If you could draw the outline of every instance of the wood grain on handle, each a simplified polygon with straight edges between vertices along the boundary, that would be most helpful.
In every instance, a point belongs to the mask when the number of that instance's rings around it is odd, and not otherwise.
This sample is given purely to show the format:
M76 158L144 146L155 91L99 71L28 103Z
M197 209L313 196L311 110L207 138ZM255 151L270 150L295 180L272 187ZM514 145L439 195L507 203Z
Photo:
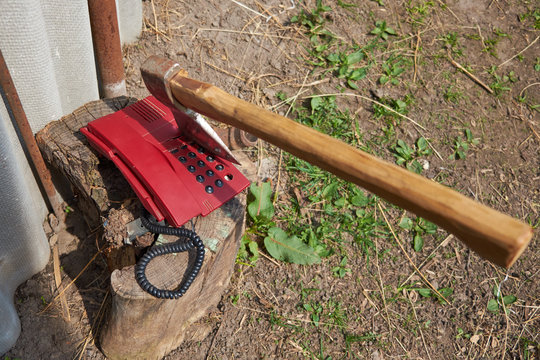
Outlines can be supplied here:
M366 189L397 205L433 222L455 235L478 254L500 266L510 267L524 250L532 237L532 229L524 223L472 200L451 189L388 162L381 160L331 137L281 116L239 99L214 86L178 75L172 79L170 84L173 95L183 105L211 118L242 129L340 177L361 186Z

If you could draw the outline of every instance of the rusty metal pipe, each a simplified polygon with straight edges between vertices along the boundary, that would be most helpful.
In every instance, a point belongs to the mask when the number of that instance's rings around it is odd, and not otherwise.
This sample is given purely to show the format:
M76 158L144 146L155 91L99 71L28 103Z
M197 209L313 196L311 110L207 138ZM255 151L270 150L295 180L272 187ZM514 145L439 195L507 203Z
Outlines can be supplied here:
M89 15L95 56L100 84L100 92L102 97L109 98L126 95L126 87L122 56L122 51L119 33L115 0L88 0Z
M33 164L38 174L42 186L46 194L50 206L59 221L62 222L64 218L64 214L59 196L52 182L51 175L41 155L22 105L1 50L0 51L0 86L3 90L12 113L24 142L24 144L30 155Z

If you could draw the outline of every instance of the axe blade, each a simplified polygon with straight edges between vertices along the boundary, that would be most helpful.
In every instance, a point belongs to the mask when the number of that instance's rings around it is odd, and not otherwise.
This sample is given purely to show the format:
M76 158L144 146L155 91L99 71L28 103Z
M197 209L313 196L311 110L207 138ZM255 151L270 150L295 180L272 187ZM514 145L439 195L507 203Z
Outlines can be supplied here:
M141 72L143 80L150 93L161 102L169 107L172 111L180 131L187 137L196 142L212 154L226 159L239 165L239 163L228 148L206 120L201 115L194 111L187 108L177 101L170 89L169 82L175 75L187 76L187 72L179 67L181 66L173 61L155 56L151 56L141 65Z

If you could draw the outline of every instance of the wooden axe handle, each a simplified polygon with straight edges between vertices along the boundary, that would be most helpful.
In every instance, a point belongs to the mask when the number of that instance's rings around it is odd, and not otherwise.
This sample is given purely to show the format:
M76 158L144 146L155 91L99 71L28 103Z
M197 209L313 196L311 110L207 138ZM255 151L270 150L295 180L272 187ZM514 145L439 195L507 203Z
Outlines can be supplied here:
M449 188L390 163L381 160L331 137L281 116L239 99L214 86L179 75L171 79L170 84L173 96L184 106L211 118L242 129L340 177L356 184L403 208L411 211L435 223L455 235L472 249L485 258L500 266L510 267L524 250L532 237L532 228L518 220L474 201Z

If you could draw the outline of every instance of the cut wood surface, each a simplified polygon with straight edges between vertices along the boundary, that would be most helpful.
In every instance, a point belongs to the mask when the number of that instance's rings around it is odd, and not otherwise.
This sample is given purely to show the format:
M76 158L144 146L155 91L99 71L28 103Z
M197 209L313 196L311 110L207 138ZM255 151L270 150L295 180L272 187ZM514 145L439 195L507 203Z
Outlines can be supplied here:
M97 153L89 147L86 138L78 130L93 120L117 111L138 100L134 98L120 97L112 99L107 99L90 102L57 121L52 122L36 134L37 143L46 161L56 170L66 177L78 199L78 206L85 216L85 220L92 229L101 225L100 214L108 210L111 201L118 201L135 195L128 184L114 167L107 164L103 167L103 162L98 159Z
M187 107L211 118L242 129L340 177L361 186L395 204L435 223L452 233L481 256L501 266L510 267L524 250L532 237L532 228L523 222L474 201L449 188L357 149L338 140L279 115L237 98L214 86L176 74L170 81L171 91L178 102Z

